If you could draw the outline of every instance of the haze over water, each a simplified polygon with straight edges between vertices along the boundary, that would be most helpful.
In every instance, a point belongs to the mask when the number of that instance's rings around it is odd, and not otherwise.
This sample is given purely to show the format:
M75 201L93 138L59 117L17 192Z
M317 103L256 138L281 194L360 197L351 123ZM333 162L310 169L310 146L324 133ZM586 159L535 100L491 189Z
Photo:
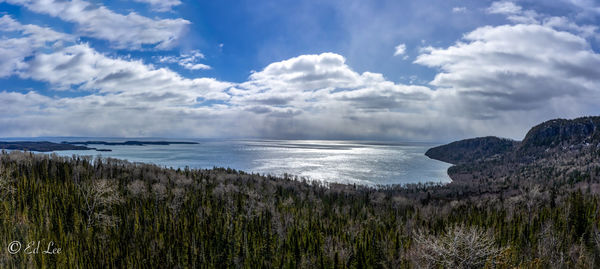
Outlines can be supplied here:
M198 144L187 144L127 146L88 145L100 149L111 149L111 152L84 151L56 151L58 155L64 156L79 155L98 155L128 160L132 162L153 163L162 166L181 168L185 167L196 168L227 167L254 173L277 175L289 174L314 180L343 183L372 185L385 184L400 184L424 182L451 182L446 172L450 164L430 159L424 155L425 151L437 144L421 143L378 143L350 141L284 140L184 140L198 142ZM110 141L145 140L145 139L127 139L83 138L71 139L51 138L52 142L97 140ZM178 141L170 139L146 139L149 140L159 140Z

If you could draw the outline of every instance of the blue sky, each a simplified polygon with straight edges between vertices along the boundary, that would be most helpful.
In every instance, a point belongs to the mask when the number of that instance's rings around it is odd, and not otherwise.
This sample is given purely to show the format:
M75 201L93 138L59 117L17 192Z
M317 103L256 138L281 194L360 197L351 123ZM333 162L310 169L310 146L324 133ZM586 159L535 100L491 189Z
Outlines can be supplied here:
M443 141L481 135L497 135L520 139L531 125L556 117L574 117L599 114L600 80L599 30L600 5L596 1L576 0L548 1L287 1L182 1L178 0L58 1L2 0L0 7L0 136L113 136L218 137L321 139L374 139Z

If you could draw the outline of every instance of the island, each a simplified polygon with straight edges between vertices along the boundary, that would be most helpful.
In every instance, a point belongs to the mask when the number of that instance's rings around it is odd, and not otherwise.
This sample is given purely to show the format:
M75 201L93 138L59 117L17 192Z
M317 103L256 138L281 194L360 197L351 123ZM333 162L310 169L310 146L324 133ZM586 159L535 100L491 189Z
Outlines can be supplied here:
M100 152L109 152L113 150L109 149L100 149L92 147L87 147L90 145L119 146L119 145L130 146L160 145L187 144L199 144L196 142L168 141L132 141L118 142L96 141L64 141L60 143L56 143L47 141L24 141L4 142L0 141L0 149L11 150L20 150L42 152L62 151L69 150L94 150Z
M190 142L168 141L133 141L117 142L95 141L72 142L63 141L62 144L77 145L103 145L114 146L118 145L133 146L157 145L162 145L183 144L199 144L196 142Z
M43 152L59 151L70 150L97 150L97 149L84 146L79 146L70 144L47 142L49 141L26 141L4 142L0 142L0 149L11 150L21 150Z

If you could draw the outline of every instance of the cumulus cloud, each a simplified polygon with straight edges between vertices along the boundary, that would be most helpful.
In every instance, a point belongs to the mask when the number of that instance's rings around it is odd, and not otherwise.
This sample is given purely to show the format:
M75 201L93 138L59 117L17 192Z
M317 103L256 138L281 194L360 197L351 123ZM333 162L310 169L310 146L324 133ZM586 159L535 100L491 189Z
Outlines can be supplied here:
M272 137L291 137L294 133L301 137L319 136L332 138L337 137L388 137L402 134L407 135L414 131L410 126L431 124L431 120L423 121L425 116L432 113L426 107L436 93L427 87L397 84L387 80L380 74L371 72L357 73L347 65L343 56L331 52L317 55L304 55L268 65L262 71L253 73L248 81L229 90L231 96L230 104L254 113L265 133ZM403 122L401 126L390 126L402 119L412 118L422 122Z
M441 98L439 105L449 113L475 119L486 119L493 123L495 118L520 117L513 122L522 125L523 130L529 125L552 117L577 116L592 113L595 102L599 101L600 71L595 67L600 65L600 55L594 52L586 39L573 33L557 30L548 26L533 24L518 24L516 25L488 26L479 28L465 35L463 40L447 48L428 48L426 53L419 55L415 63L441 69L430 84L439 88Z
M182 3L181 1L177 0L133 0L136 2L145 3L151 5L152 9L155 11L164 12L169 11L175 6L181 5Z
M82 0L62 1L50 0L46 1L24 0L0 0L0 2L6 2L11 4L23 6L34 12L48 15L59 18L65 21L75 23L78 27L78 32L82 35L88 36L99 39L108 40L114 48L127 49L140 49L145 45L153 46L158 49L167 49L173 47L181 36L185 31L190 22L183 19L153 19L142 16L134 12L124 15L116 13L109 9L101 5L95 5Z

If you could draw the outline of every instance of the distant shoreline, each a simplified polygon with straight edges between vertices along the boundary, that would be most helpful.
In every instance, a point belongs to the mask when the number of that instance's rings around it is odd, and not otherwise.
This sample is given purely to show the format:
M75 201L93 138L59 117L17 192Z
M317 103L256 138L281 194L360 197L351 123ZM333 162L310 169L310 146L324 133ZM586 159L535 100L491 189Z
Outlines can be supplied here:
M111 145L109 146L118 145L130 145L134 146L155 145L160 145L183 144L199 144L196 142L185 142L163 141L141 141L131 140L133 141L117 142L95 141L70 142L64 141L60 143L62 144L77 145Z
M133 141L117 142L95 141L68 142L64 141L60 143L56 143L47 141L24 141L4 142L0 141L0 149L11 150L23 150L41 152L63 151L68 150L93 150L101 152L113 151L110 149L100 149L86 146L91 145L99 145L112 146L116 145L133 146L158 145L185 144L199 144L195 142L185 142L163 141Z

